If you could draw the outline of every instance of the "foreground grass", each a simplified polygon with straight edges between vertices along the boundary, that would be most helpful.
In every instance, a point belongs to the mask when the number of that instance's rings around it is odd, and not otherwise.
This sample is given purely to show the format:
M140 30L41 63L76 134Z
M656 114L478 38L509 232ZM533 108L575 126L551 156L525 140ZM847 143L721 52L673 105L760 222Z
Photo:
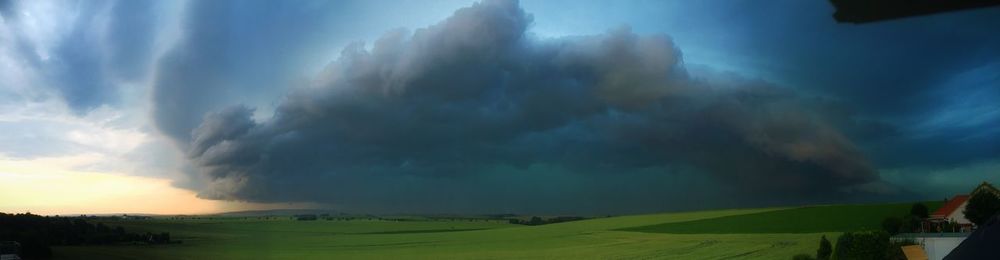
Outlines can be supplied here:
M294 259L622 259L787 259L798 253L814 253L821 235L826 235L833 241L840 232L784 232L780 233L740 232L735 231L679 234L628 231L638 227L650 227L674 223L690 223L739 217L770 216L774 218L786 217L787 208L724 210L611 217L539 226L510 225L502 222L468 221L414 221L398 222L357 220L353 221L230 220L165 220L123 221L109 224L122 226L131 231L171 232L173 238L182 240L184 244L164 245L128 245L72 247L55 247L54 251L56 259L222 259L271 258ZM841 210L854 211L854 207Z
M881 221L887 217L901 217L908 213L913 203L901 203L899 204L842 205L817 206L794 208L749 214L729 216L683 222L664 223L652 225L626 228L621 230L630 231L661 233L690 234L719 234L740 233L744 234L761 233L801 233L842 232L869 229L881 229ZM942 202L924 202L931 210L940 207Z

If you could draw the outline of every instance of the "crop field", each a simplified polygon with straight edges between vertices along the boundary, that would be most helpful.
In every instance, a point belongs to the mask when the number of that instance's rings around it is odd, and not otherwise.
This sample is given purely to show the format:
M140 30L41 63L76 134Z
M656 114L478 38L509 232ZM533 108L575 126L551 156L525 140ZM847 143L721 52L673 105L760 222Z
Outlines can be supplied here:
M364 259L591 259L715 259L728 258L751 259L788 259L798 253L814 253L822 234L834 239L842 230L855 227L867 227L882 220L878 215L904 215L908 210L908 204L857 205L788 208L722 210L626 216L594 219L537 226L512 225L502 221L436 220L388 221L372 220L331 220L299 221L288 219L225 218L186 220L163 219L116 221L106 224L122 226L131 231L170 232L173 238L184 243L165 245L130 245L57 247L53 248L56 259L100 258L104 259L225 259L268 258L303 259L329 258ZM791 219L832 213L815 224L800 224ZM864 220L839 217L863 212L867 216ZM832 222L827 219L840 219L843 223Z
M901 217L909 211L913 203L902 203L898 204L848 205L834 205L802 207L756 213L697 220L684 222L674 222L621 229L627 231L685 234L718 234L741 233L747 234L760 233L801 233L842 232L867 229L880 229L881 221L887 217ZM943 202L923 202L930 208L938 208Z

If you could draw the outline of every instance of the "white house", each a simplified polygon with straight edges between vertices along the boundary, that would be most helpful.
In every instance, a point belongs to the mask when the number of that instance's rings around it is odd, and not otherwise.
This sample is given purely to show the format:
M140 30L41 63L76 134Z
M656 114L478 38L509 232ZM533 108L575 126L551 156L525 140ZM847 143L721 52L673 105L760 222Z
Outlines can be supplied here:
M969 195L956 195L941 207L929 216L931 220L943 220L949 222L955 222L964 225L972 224L964 215L964 211L968 203Z
M911 240L920 244L929 260L935 260L942 259L963 242L968 236L971 231L974 224L965 217L964 211L972 194L977 194L983 192L989 192L1000 195L999 191L988 183L984 182L968 195L957 195L949 200L937 210L930 214L922 229L922 233L915 233L901 234L893 237L894 240ZM945 222L953 222L961 225L961 230L941 230L941 225Z
M931 214L929 219L933 221L955 222L964 226L969 225L971 228L972 223L964 216L964 211L972 194L975 194L983 192L988 192L1000 195L1000 191L988 183L987 182L983 182L968 195L956 195L940 208Z

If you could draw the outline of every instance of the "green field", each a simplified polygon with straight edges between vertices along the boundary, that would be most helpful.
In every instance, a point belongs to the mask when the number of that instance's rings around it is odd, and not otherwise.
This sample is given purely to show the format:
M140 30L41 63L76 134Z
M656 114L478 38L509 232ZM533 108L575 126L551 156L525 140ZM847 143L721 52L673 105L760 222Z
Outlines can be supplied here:
M681 222L666 223L621 229L627 231L685 234L720 234L741 233L745 234L766 233L801 233L842 232L869 229L880 229L882 220L887 217L894 216L899 217L909 211L913 203L902 203L898 204L860 205L836 205L803 207L757 213ZM924 202L930 208L938 208L943 202Z
M908 212L908 206L893 205L830 206L788 209L784 208L727 210L641 215L604 218L537 226L512 225L499 221L445 221L423 220L397 222L372 220L332 221L259 220L253 219L176 220L160 219L111 222L107 224L123 226L131 232L171 232L172 238L182 240L183 244L161 245L133 245L54 247L56 259L98 258L103 259L233 259L260 258L311 259L512 259L721 259L728 258L751 259L789 259L794 254L815 252L820 236L836 237L840 232L812 232L818 230L842 231L844 227L865 226L881 221L879 214L902 215ZM815 216L818 224L800 224L801 216ZM752 221L753 228L743 228L740 221ZM858 214L876 218L872 220L850 217ZM820 213L831 215L821 217Z

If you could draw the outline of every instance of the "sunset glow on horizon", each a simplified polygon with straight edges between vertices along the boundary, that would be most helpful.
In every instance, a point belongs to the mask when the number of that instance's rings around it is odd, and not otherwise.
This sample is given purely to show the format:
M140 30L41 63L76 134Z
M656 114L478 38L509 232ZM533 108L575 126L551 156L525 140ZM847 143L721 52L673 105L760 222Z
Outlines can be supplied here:
M0 158L0 202L0 212L19 213L28 212L45 215L108 214L124 214L133 213L171 215L176 214L209 214L230 211L298 207L302 205L280 204L264 204L201 199L197 197L195 192L172 186L170 179L127 175L119 173L103 172L72 169L90 158L86 155L76 156L25 160L20 159Z

